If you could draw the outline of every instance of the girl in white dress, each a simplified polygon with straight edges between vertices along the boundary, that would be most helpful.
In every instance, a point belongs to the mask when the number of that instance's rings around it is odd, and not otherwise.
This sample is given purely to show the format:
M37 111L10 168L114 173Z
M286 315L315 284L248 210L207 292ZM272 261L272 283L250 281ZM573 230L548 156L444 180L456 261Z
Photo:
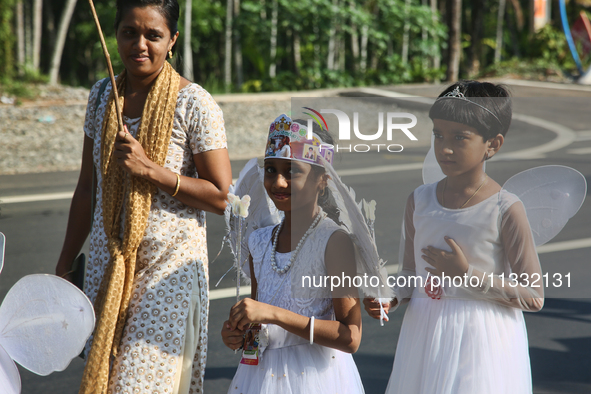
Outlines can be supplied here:
M434 124L434 150L437 161L446 177L442 181L418 187L408 198L405 215L401 258L403 266L398 279L397 296L384 308L396 308L401 302L410 300L402 325L387 393L440 394L532 393L527 334L522 311L539 311L543 305L543 288L540 284L541 269L523 204L516 196L504 190L485 173L483 163L499 151L511 121L511 103L507 90L501 86L470 81L462 81L451 86L440 95L429 112ZM372 317L379 318L379 304L373 299L364 299L365 308Z
M281 224L257 229L249 236L250 272L253 298L245 298L232 307L229 318L223 325L222 336L225 344L231 349L239 349L243 343L243 337L250 338L253 331L246 331L252 323L262 324L261 331L255 333L259 347L257 354L248 356L246 348L228 393L364 393L362 383L351 354L357 350L361 337L361 323L360 302L355 288L342 288L331 293L330 284L326 287L302 286L302 277L307 276L344 275L355 276L356 270L354 246L348 234L329 217L335 217L326 203L329 192L327 185L328 177L319 158L305 159L304 145L332 144L329 134L315 131L313 140L305 140L306 128L283 114L272 123L268 142L276 135L287 135L290 139L291 158L267 151L264 164L264 187L275 206L285 214ZM318 156L326 157L327 148L323 148Z

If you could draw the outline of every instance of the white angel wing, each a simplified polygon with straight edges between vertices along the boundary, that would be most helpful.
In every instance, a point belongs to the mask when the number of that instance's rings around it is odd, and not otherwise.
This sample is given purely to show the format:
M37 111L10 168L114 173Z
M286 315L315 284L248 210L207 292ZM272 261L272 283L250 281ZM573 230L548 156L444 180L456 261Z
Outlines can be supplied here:
M249 267L247 261L249 255L248 244L248 238L253 231L259 228L278 224L281 220L282 214L275 206L268 196L264 187L263 180L264 176L263 169L259 167L256 158L252 158L241 171L235 186L231 186L230 192L241 198L246 195L250 195L251 199L248 215L245 220L245 224L246 228L242 236L242 243L240 260L244 274L250 278ZM227 207L225 213L226 227L228 239L233 254L235 255L237 250L236 245L238 237L236 226L231 214L229 207Z
M375 277L379 278L379 283L376 288L373 285L361 288L366 296L376 298L391 298L393 294L387 283L385 272L382 268L382 262L378 254L375 243L358 204L355 202L355 193L353 189L346 186L342 181L330 163L324 161L324 165L330 178L328 184L340 212L339 219L348 230L355 247L356 253L357 270L358 274L366 274L370 277Z
M587 184L584 176L579 172L569 167L554 165L537 167L518 173L505 182L503 189L517 195L524 204L536 246L542 245L550 240L561 231L571 217L575 215L584 202L587 190Z
M16 365L6 351L0 345L0 388L2 388L2 394L20 394L21 390L21 384L20 375Z
M95 319L93 307L87 297L76 287L69 282L54 275L36 274L23 277L8 292L0 308L0 344L13 360L34 373L45 376L55 371L62 371L68 366L71 360L79 355L94 327Z
M0 273L2 272L4 260L5 248L5 236L4 234L0 232Z

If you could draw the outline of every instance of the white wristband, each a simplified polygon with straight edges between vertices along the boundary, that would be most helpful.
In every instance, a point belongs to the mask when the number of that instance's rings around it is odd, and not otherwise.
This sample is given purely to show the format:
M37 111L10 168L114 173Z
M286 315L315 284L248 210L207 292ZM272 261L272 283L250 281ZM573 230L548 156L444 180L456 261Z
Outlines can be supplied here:
M313 315L310 319L310 344L313 344L314 338L314 321L315 319Z

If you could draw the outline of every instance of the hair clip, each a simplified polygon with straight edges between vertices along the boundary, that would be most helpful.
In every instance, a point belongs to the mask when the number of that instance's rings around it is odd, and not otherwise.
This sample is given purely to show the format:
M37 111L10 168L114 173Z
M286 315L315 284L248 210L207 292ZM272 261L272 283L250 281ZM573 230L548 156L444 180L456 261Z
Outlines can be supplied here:
M461 92L459 86L456 86L454 90L443 95L442 97L449 97L466 99L465 95Z

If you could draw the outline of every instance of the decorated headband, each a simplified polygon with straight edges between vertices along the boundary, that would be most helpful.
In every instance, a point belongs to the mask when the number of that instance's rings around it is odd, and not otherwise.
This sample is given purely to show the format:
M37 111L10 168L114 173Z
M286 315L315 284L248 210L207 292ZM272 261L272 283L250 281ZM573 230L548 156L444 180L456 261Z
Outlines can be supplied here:
M501 126L502 126L502 122L500 120L492 111L480 104L476 102L470 100L460 91L459 86L456 86L454 90L436 99L436 101L438 101L444 99L459 99L468 102L477 106L481 108L486 111L494 117Z
M332 145L324 143L316 133L312 134L312 139L307 139L308 127L293 121L288 115L282 114L271 123L265 151L265 159L272 158L295 160L315 165L323 166L323 160L331 164L333 163L334 149Z

